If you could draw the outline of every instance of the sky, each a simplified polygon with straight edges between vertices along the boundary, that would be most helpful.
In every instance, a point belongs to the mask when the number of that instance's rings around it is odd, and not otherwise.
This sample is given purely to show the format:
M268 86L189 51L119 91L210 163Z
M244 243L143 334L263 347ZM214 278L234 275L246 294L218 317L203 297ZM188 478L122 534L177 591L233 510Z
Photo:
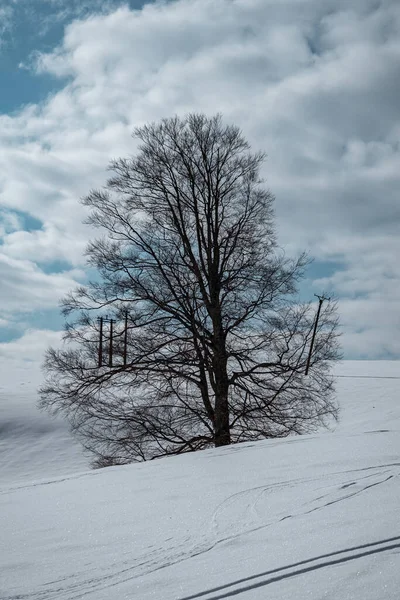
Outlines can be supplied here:
M220 111L226 122L238 124L254 149L268 153L262 174L276 198L275 206L279 244L292 256L305 249L314 259L301 286L301 297L308 300L323 291L339 298L344 358L400 359L400 200L400 2L394 0L181 0L147 3L92 0L0 0L0 360L3 370L38 368L45 347L59 342L63 325L58 302L72 288L87 281L89 274L85 264L85 246L95 233L84 223L86 209L78 202L91 188L105 184L109 159L136 153L136 143L130 135L134 127L165 117L196 111L212 115Z

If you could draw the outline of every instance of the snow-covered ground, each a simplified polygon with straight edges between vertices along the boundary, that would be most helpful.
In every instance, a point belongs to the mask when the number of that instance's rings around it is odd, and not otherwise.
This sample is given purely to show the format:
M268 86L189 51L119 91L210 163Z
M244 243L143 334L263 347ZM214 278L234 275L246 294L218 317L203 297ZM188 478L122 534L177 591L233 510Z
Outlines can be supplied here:
M345 362L337 368L339 398L342 408L341 421L331 432L235 446L141 464L84 472L88 464L62 423L35 412L33 394L0 389L0 596L2 600L92 599L215 600L224 598L290 600L314 599L360 600L400 599L400 362Z

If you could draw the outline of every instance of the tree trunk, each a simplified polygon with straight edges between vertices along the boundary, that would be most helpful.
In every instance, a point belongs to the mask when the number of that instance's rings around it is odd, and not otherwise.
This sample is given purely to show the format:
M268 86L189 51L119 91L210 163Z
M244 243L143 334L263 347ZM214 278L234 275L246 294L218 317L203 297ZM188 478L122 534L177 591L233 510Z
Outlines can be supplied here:
M229 385L228 380L226 355L224 347L217 357L214 365L215 387L215 403L214 436L215 447L227 445L231 444L230 432L228 395Z
M229 415L228 400L228 396L226 392L225 394L216 397L215 404L214 436L215 447L230 445L231 441L230 434Z

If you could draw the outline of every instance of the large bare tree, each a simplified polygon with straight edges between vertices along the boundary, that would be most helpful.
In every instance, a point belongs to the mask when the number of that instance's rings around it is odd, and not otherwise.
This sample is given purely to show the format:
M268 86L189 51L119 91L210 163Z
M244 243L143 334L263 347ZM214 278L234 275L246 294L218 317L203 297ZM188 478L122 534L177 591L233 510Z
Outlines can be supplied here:
M106 235L90 243L87 252L89 265L97 270L99 278L72 293L63 302L64 313L71 318L65 329L67 348L48 350L45 363L47 379L41 390L41 406L52 412L63 412L87 449L95 455L97 465L128 462L244 441L308 432L337 414L330 365L338 356L336 306L331 302L325 303L321 313L308 377L304 375L316 311L311 304L300 303L295 292L308 260L304 255L290 261L276 243L272 210L273 198L260 179L259 170L265 156L253 153L237 127L224 125L221 118L192 114L183 119L177 117L139 128L134 133L141 142L136 156L111 162L112 176L104 190L90 192L83 202L90 210L89 223L101 229ZM115 319L114 366L98 365L99 325L95 317L106 312ZM127 335L122 327L125 313L128 317ZM124 344L128 348L126 365L122 360Z

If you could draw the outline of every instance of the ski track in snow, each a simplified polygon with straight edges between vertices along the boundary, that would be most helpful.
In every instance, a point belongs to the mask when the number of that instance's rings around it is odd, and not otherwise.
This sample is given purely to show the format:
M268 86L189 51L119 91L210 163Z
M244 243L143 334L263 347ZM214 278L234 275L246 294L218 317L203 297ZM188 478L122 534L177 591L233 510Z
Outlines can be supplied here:
M400 463L390 463L334 473L312 478L301 478L248 489L230 495L219 504L213 512L210 525L204 527L205 532L200 542L193 543L191 536L182 537L169 546L166 542L161 548L147 547L145 552L134 561L127 560L119 562L119 569L115 565L102 575L79 580L76 575L70 575L43 584L40 590L26 594L6 596L2 600L72 600L95 594L101 591L166 568L212 550L219 545L272 526L278 526L283 521L300 517L316 511L326 510L336 503L348 501L353 497L365 493L371 493L376 486L384 485L400 475ZM301 487L314 482L313 493L320 493L304 503L299 507L293 506L279 512L271 519L263 520L263 516L268 515L268 497L276 491L286 488L299 487L299 497L302 493ZM400 543L384 546L389 550L400 547ZM31 485L46 485L52 482L44 482ZM337 478L337 482L332 486L332 477ZM324 480L329 480L329 484L324 484ZM354 559L359 556L354 551ZM351 559L351 551L347 559ZM318 559L308 559L314 562ZM322 489L327 491L321 494Z
M140 467L82 472L86 467L66 452L59 469L54 437L54 451L44 457L45 469L37 451L32 466L25 453L9 467L0 492L2 517L16 501L18 508L11 513L16 523L5 523L11 552L0 586L0 600L77 600L81 598L100 600L130 598L164 600L216 600L237 596L252 600L252 590L291 578L299 578L289 599L347 600L357 598L398 600L400 541L398 502L400 468L398 382L342 379L338 383L344 416L336 431L256 444L244 444L176 459ZM154 526L149 522L143 526L134 519L137 504L121 501L115 510L123 509L122 522L128 524L126 534L120 531L112 503L128 481L128 492L141 488L138 503L151 501L151 494L161 494L144 514L149 518L158 513ZM83 532L79 531L80 520L91 506L97 509L95 515L105 519L103 537L87 539L95 531L98 523L91 518ZM359 365L362 372L386 372L399 374L399 364ZM210 578L210 566L224 564L225 556L237 558L231 571ZM391 565L392 595L386 595L380 586L380 574L387 564ZM312 588L314 578L301 579L302 574L327 570L322 586ZM183 511L181 524L178 519L163 523L173 513L176 496L178 510L186 507L186 489L189 509ZM67 498L60 510L72 510L71 519L65 519L53 508L66 492ZM208 494L202 506L199 486L190 488L198 474ZM117 486L117 495L96 496L109 484ZM40 509L31 510L31 502L44 502L44 511L50 508L50 521ZM10 456L18 458L18 440L11 437ZM343 563L356 564L335 574L332 568ZM354 596L354 589L365 576L362 593ZM265 470L265 460L276 461L275 470ZM73 507L82 488L86 496ZM281 600L281 585L273 589ZM49 562L41 573L42 557ZM352 374L356 364L344 365ZM319 542L321 528L328 537ZM221 472L225 473L220 490L218 486ZM343 596L337 586L345 581ZM12 473L20 464L23 468L21 473ZM158 476L161 482L158 486L152 483ZM29 448L31 440L27 436L25 446Z

